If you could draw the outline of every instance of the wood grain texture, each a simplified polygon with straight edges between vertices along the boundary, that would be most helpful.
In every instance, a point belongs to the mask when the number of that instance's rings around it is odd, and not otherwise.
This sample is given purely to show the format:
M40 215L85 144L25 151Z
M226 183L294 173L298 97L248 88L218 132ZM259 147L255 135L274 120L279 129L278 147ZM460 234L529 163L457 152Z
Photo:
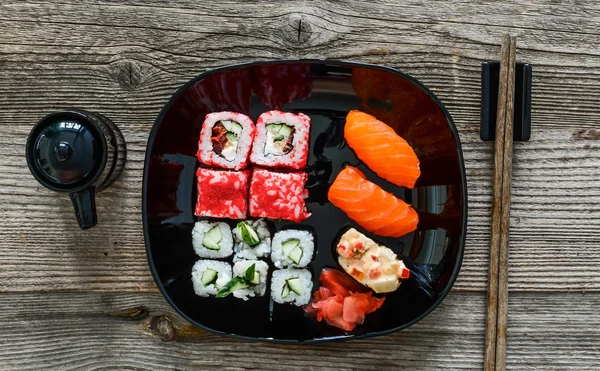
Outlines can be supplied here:
M484 371L496 371L497 342L499 337L498 314L501 305L498 301L507 300L506 295L502 296L501 286L501 271L508 269L508 261L503 262L507 265L503 268L500 262L503 248L508 248L508 239L504 238L510 223L510 215L504 214L506 209L510 210L510 200L506 206L503 201L506 177L505 159L507 155L505 151L505 141L509 140L512 145L512 136L506 135L508 114L507 110L509 89L514 87L514 67L511 74L509 66L514 64L514 50L511 57L511 46L509 34L503 34L501 47L495 134L494 149L494 164L492 198L492 213L489 257L486 323L485 342ZM510 156L512 155L512 146Z
M493 147L479 140L480 62L498 59L500 35L508 31L519 38L518 60L533 64L532 141L514 145L509 282L507 369L521 370L597 370L600 339L600 270L600 166L600 52L596 46L600 28L600 3L592 0L566 1L407 1L400 4L387 0L365 1L288 0L275 3L265 0L204 2L147 0L85 1L63 0L53 2L5 0L0 3L0 258L0 370L140 369L276 369L286 359L290 369L482 369L485 304L492 196ZM420 79L444 101L456 122L463 145L469 189L469 223L465 258L455 290L435 313L406 331L374 339L305 347L246 343L203 333L176 316L157 292L146 265L141 223L141 184L146 137L161 107L181 84L204 71L227 64L278 58L332 58L394 66ZM32 125L49 111L72 106L100 112L114 120L124 132L129 152L125 171L115 185L98 196L99 225L88 231L78 230L68 197L59 197L38 184L28 172L24 156L25 139Z
M226 370L277 369L285 360L290 370L362 370L366 369L391 370L407 369L414 370L446 369L451 370L473 370L482 368L485 306L485 293L453 293L428 317L405 331L369 339L312 345L272 344L241 341L214 335L191 326L172 311L158 293L13 293L1 295L0 306L0 368L4 370L146 369L151 370L212 369L216 367ZM510 297L507 370L537 370L543 364L545 370L597 370L600 366L600 360L597 356L600 339L600 317L597 312L600 294L560 293L516 293Z
M345 370L369 369L377 365L379 369L397 369L406 367L412 369L438 368L449 364L455 369L472 369L480 367L482 360L482 294L458 294L452 296L426 320L404 332L365 340L311 345L273 344L240 341L211 334L191 326L172 311L159 294L63 293L3 294L0 303L0 324L3 330L0 334L0 367L4 370L35 370L42 369L65 370L86 368L107 369L139 368L156 370L197 368L204 369L215 367L231 370L252 369L277 369L284 362L293 370L316 370L326 368ZM465 315L460 309L468 305L478 308ZM385 350L396 349L392 353Z
M508 280L509 258L510 226L511 192L512 170L514 115L515 77L515 70L516 38L512 35L509 39L510 49L509 48L506 104L504 136L502 194L501 198L502 202L501 235L499 246L498 273L498 296L496 341L495 370L502 371L506 370L506 350L508 299Z
M153 290L153 285L145 268L139 214L142 161L147 134L161 106L181 83L207 69L226 64L266 58L298 57L337 58L373 62L399 67L424 81L444 100L454 117L463 140L468 174L470 203L469 236L464 269L456 289L484 290L491 195L491 145L478 140L479 96L479 63L496 57L499 46L489 44L503 30L510 28L520 37L520 59L534 64L533 142L515 145L515 163L511 255L511 290L600 290L600 274L584 267L598 263L598 215L594 212L598 199L598 116L595 109L600 101L598 93L600 57L593 44L600 27L594 18L600 11L594 2L562 7L543 1L536 4L505 3L497 6L493 15L484 5L440 2L424 9L417 2L403 7L389 7L385 2L329 3L288 2L276 7L260 1L247 4L225 3L208 7L188 3L165 5L161 3L63 3L56 5L4 1L0 7L0 30L4 36L0 44L0 123L3 129L0 148L2 224L2 290ZM71 219L69 203L37 185L24 166L23 147L30 126L51 109L73 105L99 111L114 119L124 130L130 152L127 170L117 185L99 196L100 227L88 232L79 232ZM290 39L285 31L299 16L312 31L306 42ZM120 279L126 271L137 278ZM556 263L564 264L560 273L554 271ZM59 227L41 221L50 217Z
M491 205L492 146L479 140L480 62L497 58L499 36L507 30L518 36L520 45L517 59L534 64L532 142L515 144L510 279L510 290L600 291L600 271L589 268L600 264L600 215L596 210L600 204L599 129L600 54L595 46L600 27L600 6L591 0L561 5L549 0L534 3L472 4L456 0L431 3L413 1L398 7L385 1L369 2L287 1L274 6L268 1L204 5L193 2L84 2L62 1L53 6L44 2L2 1L0 7L0 125L3 134L0 138L0 291L152 291L156 290L146 267L140 216L140 194L144 152L148 132L161 107L181 84L205 70L226 64L273 58L334 58L376 63L397 67L421 79L446 103L456 122L463 144L468 177L470 209L467 245L463 269L455 288L464 291L485 291ZM129 151L125 173L115 186L98 196L99 226L85 233L77 229L68 199L49 192L36 183L25 167L24 144L31 125L49 111L73 105L107 114L123 129Z

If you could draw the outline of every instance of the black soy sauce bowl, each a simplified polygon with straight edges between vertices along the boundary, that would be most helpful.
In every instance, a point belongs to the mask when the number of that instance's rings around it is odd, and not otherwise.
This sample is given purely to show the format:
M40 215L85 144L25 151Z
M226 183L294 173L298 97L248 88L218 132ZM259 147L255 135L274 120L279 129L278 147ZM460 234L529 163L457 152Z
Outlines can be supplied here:
M68 194L72 202L76 218L81 229L89 229L97 224L95 198L96 194L112 185L123 171L126 158L126 146L124 138L118 127L108 118L100 114L78 109L68 109L50 113L36 123L29 134L26 145L26 157L28 166L35 179L46 188L56 192Z
M148 262L156 284L170 305L192 324L216 333L246 339L282 342L315 342L366 337L390 333L410 326L431 313L448 294L458 275L464 252L467 214L467 186L460 140L451 116L438 98L418 80L397 70L381 66L335 61L296 60L292 61L272 61L229 66L209 71L191 80L178 90L160 112L149 137L144 168L143 199L143 223ZM399 238L385 238L367 235L393 249L411 269L411 279L405 281L396 292L387 295L385 304L352 331L346 332L306 316L301 308L274 303L268 295L244 301L229 297L221 299L199 297L194 294L190 270L197 259L192 246L191 233L196 218L193 213L196 197L195 179L197 142L204 117L209 112L228 110L247 114L255 121L261 113L272 109L305 113L311 118L310 153L306 171L309 175L307 207L313 215L299 225L315 232L318 249L313 261L307 268L313 273L313 292L320 286L318 275L324 267L338 267L332 247L342 229L356 224L327 200L327 190L337 175L347 164L356 166L372 181L414 206L420 219L417 231ZM384 121L411 144L420 160L422 174L413 189L398 187L381 179L360 161L344 141L343 130L346 115L350 109L360 109ZM299 226L291 222L273 222L275 231Z

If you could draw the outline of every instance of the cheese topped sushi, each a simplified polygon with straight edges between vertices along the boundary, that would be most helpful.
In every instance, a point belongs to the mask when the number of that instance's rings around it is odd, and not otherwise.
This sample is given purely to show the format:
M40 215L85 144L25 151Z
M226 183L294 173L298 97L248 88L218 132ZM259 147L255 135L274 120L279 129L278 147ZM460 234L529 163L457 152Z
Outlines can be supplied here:
M377 293L386 293L395 291L401 284L402 279L409 278L410 272L392 250L386 247L379 245L355 229L352 228L343 234L336 248L339 263L346 272L362 284L372 289Z

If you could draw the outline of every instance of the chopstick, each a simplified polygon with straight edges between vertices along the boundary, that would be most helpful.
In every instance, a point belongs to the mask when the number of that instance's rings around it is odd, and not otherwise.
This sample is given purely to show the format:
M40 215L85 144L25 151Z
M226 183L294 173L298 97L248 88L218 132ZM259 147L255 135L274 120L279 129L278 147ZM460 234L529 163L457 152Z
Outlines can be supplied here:
M506 370L506 344L507 322L508 298L508 269L510 229L510 213L513 147L514 113L515 75L516 47L516 37L510 37L510 48L508 66L508 82L506 102L505 128L503 166L502 199L502 208L501 235L498 268L498 302L496 346L496 370Z
M496 127L495 152L491 239L490 247L488 293L486 328L486 339L484 370L489 371L506 370L506 341L507 319L508 289L508 254L510 223L510 193L512 169L514 106L515 70L516 38L503 35L502 46L500 72Z

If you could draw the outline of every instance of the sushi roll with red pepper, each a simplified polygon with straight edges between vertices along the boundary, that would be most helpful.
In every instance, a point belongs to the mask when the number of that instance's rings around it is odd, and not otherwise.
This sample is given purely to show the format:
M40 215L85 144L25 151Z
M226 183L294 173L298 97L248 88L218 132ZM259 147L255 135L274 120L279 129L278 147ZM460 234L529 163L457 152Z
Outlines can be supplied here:
M310 122L310 117L301 113L296 114L277 111L269 111L262 114L257 121L255 137L250 160L253 164L262 166L298 170L306 167L308 157Z
M248 163L248 157L255 134L255 126L252 120L248 116L234 112L225 111L210 113L206 115L201 131L197 156L200 162L206 165L225 169L240 170L246 168Z
M404 279L410 278L410 271L390 248L380 245L355 229L350 227L341 237L336 249L338 256L338 261L341 267L358 282L370 288L377 293L388 293L397 290Z
M308 178L308 174L301 172L285 173L281 173L264 169L255 168L253 172L250 187L249 209L251 217L275 219L282 219L299 222L309 217L311 213L307 211L304 199L308 196L308 190L303 189Z
M248 186L250 171L234 171L212 170L203 168L199 168L196 173L197 177L198 197L194 215L208 217L238 219L245 219L248 207Z

